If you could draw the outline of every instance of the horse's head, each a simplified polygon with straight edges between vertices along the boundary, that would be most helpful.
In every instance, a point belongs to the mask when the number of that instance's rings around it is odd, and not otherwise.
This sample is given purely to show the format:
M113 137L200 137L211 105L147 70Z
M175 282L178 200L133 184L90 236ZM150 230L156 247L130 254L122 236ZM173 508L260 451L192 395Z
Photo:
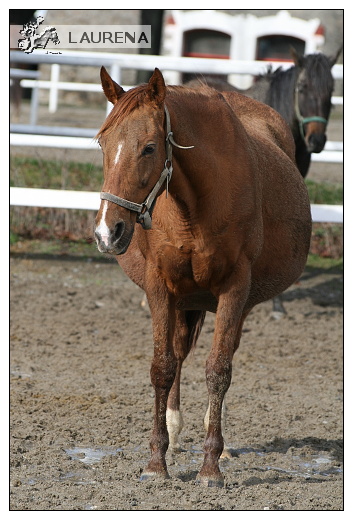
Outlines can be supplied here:
M292 53L295 65L298 67L298 72L295 93L295 107L296 117L298 121L301 135L305 142L308 152L313 153L320 153L324 147L326 142L326 130L331 108L331 98L334 86L334 82L331 71L332 67L336 62L341 50L334 57L330 58L320 53L303 56L299 56L293 49Z
M160 190L168 173L166 151L166 138L164 126L164 101L166 89L163 76L157 68L147 85L141 85L126 92L110 77L103 66L100 73L103 90L107 98L114 106L99 132L97 137L103 152L104 181L101 195L102 201L96 220L95 236L99 251L122 255L127 249L133 235L136 221L140 222L146 230L150 228L152 207L146 201L153 205L150 195L154 191L154 198ZM162 180L161 172L166 174Z

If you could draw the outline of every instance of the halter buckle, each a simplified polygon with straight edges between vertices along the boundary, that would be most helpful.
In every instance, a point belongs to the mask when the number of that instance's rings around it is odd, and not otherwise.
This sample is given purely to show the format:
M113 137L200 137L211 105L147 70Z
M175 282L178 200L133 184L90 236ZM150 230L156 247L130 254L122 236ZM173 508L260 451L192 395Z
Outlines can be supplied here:
M148 209L144 205L144 210L138 215L137 222L140 223L143 228L143 229L148 230L152 228L152 218L150 214Z

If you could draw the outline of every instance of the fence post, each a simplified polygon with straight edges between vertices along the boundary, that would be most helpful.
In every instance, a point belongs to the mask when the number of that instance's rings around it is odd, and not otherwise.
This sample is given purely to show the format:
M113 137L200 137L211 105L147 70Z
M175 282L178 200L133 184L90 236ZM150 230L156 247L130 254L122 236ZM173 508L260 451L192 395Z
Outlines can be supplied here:
M37 121L38 112L39 98L39 90L38 83L36 83L31 93L30 117L30 124L32 125L36 125Z
M58 86L60 71L60 65L59 65L55 63L51 65L51 84L49 92L49 112L51 113L55 113L57 109L58 99Z

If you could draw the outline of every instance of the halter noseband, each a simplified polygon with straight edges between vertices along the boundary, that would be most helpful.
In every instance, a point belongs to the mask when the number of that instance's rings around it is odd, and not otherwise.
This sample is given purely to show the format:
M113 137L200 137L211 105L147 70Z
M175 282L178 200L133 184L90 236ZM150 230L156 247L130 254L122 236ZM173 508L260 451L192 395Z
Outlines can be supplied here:
M303 139L304 140L305 140L305 136L304 125L310 122L318 122L322 123L326 125L328 121L324 118L320 116L317 116L303 117L300 112L299 103L299 89L298 84L295 89L295 101L294 99L295 112L299 125L300 133Z
M190 149L195 147L193 146L183 146L179 145L174 141L173 134L171 130L170 116L167 108L165 105L164 108L166 119L166 153L167 157L165 162L164 167L159 179L145 200L142 204L132 202L107 192L100 192L100 199L107 200L127 209L137 213L137 222L141 224L143 228L147 230L152 228L152 212L154 203L158 193L165 181L167 182L166 192L168 196L168 185L172 176L173 169L172 162L172 145L173 145L181 149Z

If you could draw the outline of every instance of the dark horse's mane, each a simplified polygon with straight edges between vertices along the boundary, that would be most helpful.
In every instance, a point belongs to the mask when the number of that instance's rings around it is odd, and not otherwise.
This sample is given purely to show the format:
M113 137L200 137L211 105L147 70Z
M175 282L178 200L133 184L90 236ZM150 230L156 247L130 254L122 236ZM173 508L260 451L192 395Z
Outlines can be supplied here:
M269 82L269 87L265 102L277 110L288 120L290 119L292 106L288 101L288 93L294 91L295 83L298 77L299 71L299 67L296 65L286 70L279 68L272 72L271 66L266 74L257 77L257 80L265 80ZM302 59L301 69L305 69L306 77L308 82L311 86L311 90L325 94L330 95L333 87L333 81L331 73L331 65L328 57L320 53L305 56Z
M263 80L269 82L269 87L266 96L265 103L273 107L285 117L289 121L292 113L292 104L288 102L288 96L290 92L293 92L294 86L297 76L297 67L294 66L284 71L281 67L274 71L270 70L265 74L257 78L257 80Z

